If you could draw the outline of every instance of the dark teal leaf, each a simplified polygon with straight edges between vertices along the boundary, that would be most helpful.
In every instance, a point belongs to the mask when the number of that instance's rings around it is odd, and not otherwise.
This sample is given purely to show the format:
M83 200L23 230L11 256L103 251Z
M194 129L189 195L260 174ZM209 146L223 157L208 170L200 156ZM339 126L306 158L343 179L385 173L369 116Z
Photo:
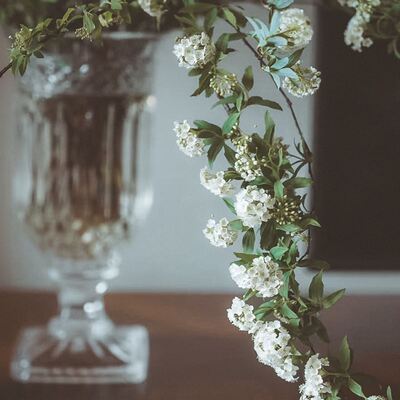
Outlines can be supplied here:
M276 102L269 100L261 98L263 97L257 96L253 96L249 98L246 104L247 106L256 105L264 106L269 108L282 111L282 107Z
M318 303L320 303L323 297L324 285L322 280L323 276L323 271L320 271L319 273L314 276L311 282L309 289L309 297L314 301Z
M350 378L347 385L350 391L360 397L365 399L366 397L364 393L363 392L361 385L355 381L351 378Z
M224 198L223 199L224 203L225 203L232 213L236 215L236 211L232 199Z
M276 246L272 248L271 248L270 252L273 258L276 260L280 261L285 253L289 250L287 247L281 246Z
M351 366L352 360L352 353L349 345L347 336L343 338L340 349L339 356L339 360L341 368L343 372L348 372Z
M323 306L325 309L329 309L330 308L334 305L341 299L342 299L345 294L345 289L341 289L331 294L324 298L323 302Z
M232 113L225 122L222 129L223 133L228 134L231 132L233 127L237 122L240 116L240 113Z
M255 239L255 234L254 229L250 229L244 234L242 242L244 251L247 253L252 253L254 249Z
M251 66L248 66L245 71L242 80L242 82L245 88L249 91L253 88L254 84L254 81L253 70Z

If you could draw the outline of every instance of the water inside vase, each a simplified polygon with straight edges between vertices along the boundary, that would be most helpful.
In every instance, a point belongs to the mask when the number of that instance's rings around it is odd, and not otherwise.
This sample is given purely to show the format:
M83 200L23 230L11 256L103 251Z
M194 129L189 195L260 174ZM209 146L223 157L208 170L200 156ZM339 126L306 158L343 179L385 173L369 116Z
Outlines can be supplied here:
M148 110L153 98L146 96L117 95L97 96L77 93L76 95L62 95L46 99L33 99L28 95L22 95L20 101L21 108L18 133L18 165L15 191L19 213L34 241L45 251L60 257L81 260L103 257L120 241L129 237L132 226L140 214L144 214L150 206L151 196L147 172L147 152L149 145L150 120Z

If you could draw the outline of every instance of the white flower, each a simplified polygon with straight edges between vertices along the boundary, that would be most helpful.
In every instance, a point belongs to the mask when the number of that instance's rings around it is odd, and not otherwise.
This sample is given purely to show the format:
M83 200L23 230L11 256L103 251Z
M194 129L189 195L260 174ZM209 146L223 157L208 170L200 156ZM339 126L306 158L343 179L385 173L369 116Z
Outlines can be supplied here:
M253 306L247 304L242 300L236 297L235 297L232 302L231 308L227 309L227 314L228 318L231 323L242 331L246 331L252 333L255 328L257 324L255 316L253 312Z
M321 81L320 75L321 75L319 71L313 67L305 67L297 63L293 68L294 72L298 75L298 79L288 78L290 77L285 77L283 81L283 88L289 91L293 95L297 97L303 97L309 95L313 95L319 88Z
M191 68L202 68L214 58L216 51L215 46L208 35L204 33L194 35L187 37L177 38L173 53L175 54L178 59L180 67Z
M236 86L238 82L235 74L228 74L216 73L210 80L210 87L214 90L216 94L222 97L228 97L233 95Z
M217 247L221 247L225 248L234 244L238 236L238 232L230 227L229 222L226 218L222 218L218 223L213 219L209 219L206 227L203 231L205 237L209 240L211 244Z
M288 41L287 45L280 48L285 52L292 52L298 49L306 47L310 42L312 38L313 34L313 30L309 19L304 13L303 9L293 8L289 8L289 9L282 11L280 21L279 33L284 34Z
M143 10L144 11L151 16L160 18L159 17L163 14L164 10L164 5L166 2L166 0L159 1L157 0L138 0L139 5Z
M373 43L372 39L364 37L365 30L369 20L366 16L360 13L356 12L356 14L350 19L344 34L345 42L346 45L351 46L352 49L356 51L361 52L363 47L369 48Z
M212 193L220 197L228 196L232 194L234 190L234 188L232 184L224 179L224 172L220 171L214 174L205 167L200 171L200 181L203 186Z
M377 395L374 395L367 397L367 400L388 400L383 396Z
M233 140L236 147L236 161L234 165L235 170L238 172L245 181L250 182L254 180L255 178L263 175L258 161L256 155L249 151L248 145L251 140L248 136L243 135L238 138Z
M283 284L283 276L282 272L279 268L279 265L272 260L269 256L265 257L261 256L254 259L249 269L242 265L232 264L229 269L232 278L239 287L245 289L251 289L256 291L264 297L272 297L278 294L280 288Z
M367 26L370 21L374 8L380 5L381 1L379 0L339 0L339 3L343 6L347 6L356 10L355 14L350 20L344 34L346 44L352 47L353 50L361 52L363 47L370 47L373 43L372 39L365 37L365 31L367 30Z
M174 121L174 130L176 134L177 138L177 143L180 150L184 153L190 157L200 156L204 154L204 144L203 140L198 138L191 128L187 120L181 122Z
M230 273L233 280L240 288L250 288L251 283L249 275L247 272L247 268L243 265L240 265L233 263L229 268Z
M295 382L297 379L296 374L297 376L298 367L294 364L293 359L292 349L290 345L291 337L287 330L282 325L280 321L274 320L276 321L267 321L258 329L253 338L254 342L254 348L260 362L273 368L279 377L289 382Z
M242 221L245 226L253 228L258 225L269 220L272 216L270 211L273 207L275 203L275 199L270 196L264 189L260 189L255 186L250 185L246 188L241 190L236 196L235 208L237 215Z
M320 359L318 354L311 356L307 362L305 366L305 370L304 375L305 380L304 384L300 385L299 391L301 395L300 400L322 400L326 398L326 395L331 393L331 388L329 383L324 382L321 372L322 368L329 365L328 360L324 358Z

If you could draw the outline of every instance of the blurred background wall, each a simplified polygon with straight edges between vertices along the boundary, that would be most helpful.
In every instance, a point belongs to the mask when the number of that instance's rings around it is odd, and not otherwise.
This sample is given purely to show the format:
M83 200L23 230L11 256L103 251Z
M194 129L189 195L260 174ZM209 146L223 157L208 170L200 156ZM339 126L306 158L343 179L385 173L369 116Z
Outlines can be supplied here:
M177 67L177 62L171 51L176 33L171 32L161 38L156 56L155 92L158 102L157 111L154 117L152 158L154 186L154 204L146 223L135 232L133 240L121 249L123 260L120 276L111 284L113 290L136 291L232 292L236 289L229 276L228 265L232 261L231 249L222 250L210 246L201 232L212 212L217 219L229 214L225 206L215 197L209 194L199 183L199 171L205 164L205 159L189 159L178 151L172 129L173 121L186 119L190 120L202 118L212 121L222 121L225 115L217 110L209 111L213 101L202 98L188 98L196 86L193 78L188 78L185 70ZM15 84L9 73L5 78L0 80L0 288L43 289L51 288L51 283L47 277L44 261L39 252L26 237L22 228L17 222L13 213L11 190L13 155L17 151L12 143L16 116L14 112ZM400 293L400 273L343 273L329 272L327 279L328 290L346 287L353 293ZM294 102L302 123L311 140L313 128L315 98ZM294 128L288 114L276 111L274 115L278 124L278 133L291 142ZM258 72L259 93L272 98L275 91L269 79ZM228 66L239 74L252 60L252 56L243 48L234 66ZM0 64L6 64L8 42L5 37L0 37ZM252 110L248 115L249 127L261 121L262 115ZM315 43L307 53L307 62L315 65L316 47ZM307 12L316 23L316 9L308 5ZM263 11L260 7L252 7L252 13L256 15ZM305 279L311 273L304 271ZM255 64L255 72L259 69Z

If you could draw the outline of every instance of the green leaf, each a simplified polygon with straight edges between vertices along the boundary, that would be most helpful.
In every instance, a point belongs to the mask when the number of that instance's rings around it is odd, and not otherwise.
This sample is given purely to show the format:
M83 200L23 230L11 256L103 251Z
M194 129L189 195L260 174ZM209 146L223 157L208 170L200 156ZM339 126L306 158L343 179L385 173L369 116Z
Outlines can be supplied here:
M221 129L219 126L215 125L203 120L196 120L195 119L194 124L197 128L206 130L214 132L218 134L219 135L221 135Z
M289 188L297 189L300 188L304 188L310 186L312 183L312 179L303 177L295 177L285 182L285 186Z
M286 271L283 275L283 284L280 289L279 292L279 293L283 298L288 299L289 295L289 290L290 280L292 273L292 271Z
M289 307L286 303L281 307L281 312L283 316L287 318L289 320L289 324L298 327L300 324L300 319L296 313L292 310Z
M207 155L210 167L212 167L213 164L218 155L222 149L224 145L224 142L221 140L214 140L209 149Z
M259 186L268 185L272 185L272 182L267 178L263 176L261 176L254 179L254 180L249 183L252 185Z
M265 302L260 305L257 310L264 310L262 311L274 310L276 306L276 302L275 300L272 300Z
M224 19L227 21L236 28L237 26L237 21L235 15L229 9L225 8L223 8Z
M351 349L350 349L347 336L343 338L340 349L339 356L339 360L341 368L343 372L348 372L351 366L352 358Z
M212 108L214 108L220 105L233 104L235 104L237 99L237 95L233 95L231 96L230 96L220 100L213 105Z
M286 225L281 225L276 229L289 233L295 233L300 231L301 229L298 225L294 224L284 224Z
M256 295L257 293L257 292L251 289L249 289L245 294L243 297L243 300L246 302Z
M266 249L267 250L274 245L276 237L275 230L275 223L271 220L270 220L261 225L261 240L260 245L262 249Z
M233 127L237 122L240 116L240 113L232 113L225 122L222 129L223 133L228 134L231 132Z
M304 228L306 228L310 226L318 227L322 227L321 226L318 221L313 218L309 217L311 218L306 218L300 222L302 223L298 224Z
M245 71L242 80L242 82L245 88L249 91L253 88L254 84L254 79L253 70L251 66L248 66Z
M95 29L96 28L94 23L92 19L92 15L85 11L84 10L83 19L83 25L86 30L88 33L92 33Z
M233 229L237 231L242 232L244 228L242 221L239 219L237 219L229 222L229 226Z
M282 107L277 103L273 101L265 99L259 96L251 96L246 103L246 106L257 105L264 106L273 109L282 111Z
M364 393L363 392L361 385L355 381L351 378L350 377L347 384L350 391L360 397L365 399L366 397Z
M205 17L204 24L205 31L209 31L213 26L217 18L218 14L218 9L215 7L214 7L207 13Z
M207 139L214 138L216 136L215 132L210 131L206 130L202 130L198 132L196 136L199 138L203 139Z
M315 259L307 259L300 261L298 264L299 267L307 267L315 269L324 270L330 269L329 268L329 263L326 262L326 261Z
M225 203L232 213L236 215L236 212L233 201L232 199L224 198L223 199L224 203Z
M241 111L243 102L243 94L240 94L236 100L235 104L238 111Z
M232 148L227 145L224 145L224 153L227 160L232 166L235 164L236 160L236 153Z
M248 264L252 263L252 261L256 258L260 256L255 254L241 253L235 252L234 255L238 258L244 262Z
M239 173L238 173L235 171L229 170L225 172L224 177L225 180L242 180L242 178Z
M323 302L323 306L325 309L329 309L330 308L338 302L345 294L345 289L342 289L335 292L324 298Z
M230 35L226 33L224 33L219 37L215 43L216 48L222 52L223 53L225 53L227 49L229 43L230 37Z
M284 194L284 186L281 181L276 181L274 184L274 189L275 197L278 198L283 198Z
M264 140L268 143L272 143L273 135L274 137L275 127L275 123L273 120L269 111L268 110L265 114L265 131Z
M122 10L122 7L121 0L112 0L110 1L111 5L111 9L116 10Z
M285 253L289 250L287 247L281 246L274 246L270 251L271 254L274 259L280 261Z
M244 251L247 253L252 253L254 249L255 239L255 234L254 229L250 229L244 234L242 242Z
M316 303L320 303L323 297L324 285L322 280L323 276L323 271L320 271L319 273L315 275L311 282L309 289L309 296L312 300L318 302Z

